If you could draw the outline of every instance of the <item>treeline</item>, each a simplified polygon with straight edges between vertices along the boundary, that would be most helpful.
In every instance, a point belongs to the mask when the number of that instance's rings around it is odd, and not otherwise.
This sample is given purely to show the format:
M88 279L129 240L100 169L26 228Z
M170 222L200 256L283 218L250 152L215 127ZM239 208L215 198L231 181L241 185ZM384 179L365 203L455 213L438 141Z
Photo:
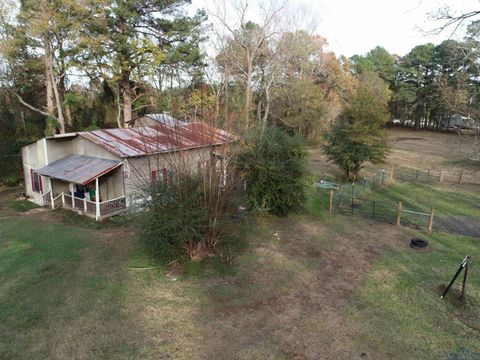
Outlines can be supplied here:
M213 1L214 7L208 11L189 12L189 0L5 0L0 6L0 131L1 177L14 173L8 183L18 181L19 148L24 144L50 134L101 128L124 127L131 120L145 113L168 112L175 117L189 121L207 121L241 135L256 124L260 129L272 124L291 134L300 134L310 143L318 141L351 106L359 86L373 86L378 99L388 99L390 119L413 120L417 127L437 128L442 118L458 112L478 119L478 23L472 23L463 42L449 40L437 46L429 44L416 47L404 57L392 55L379 46L364 56L355 56L349 59L327 51L327 41L307 28L311 15L291 6L287 2L277 5L272 1L254 10L247 1ZM252 10L260 15L255 23L248 20ZM389 86L379 87L379 78Z
M380 46L375 48L365 55L355 55L350 59L353 71L358 74L374 71L390 86L391 98L389 105L391 119L398 119L401 123L418 128L439 129L442 125L447 126L450 118L456 114L466 117L478 122L480 118L480 49L479 44L480 36L480 21L475 21L469 25L463 41L448 39L437 45L431 43L417 46L404 56L390 54Z

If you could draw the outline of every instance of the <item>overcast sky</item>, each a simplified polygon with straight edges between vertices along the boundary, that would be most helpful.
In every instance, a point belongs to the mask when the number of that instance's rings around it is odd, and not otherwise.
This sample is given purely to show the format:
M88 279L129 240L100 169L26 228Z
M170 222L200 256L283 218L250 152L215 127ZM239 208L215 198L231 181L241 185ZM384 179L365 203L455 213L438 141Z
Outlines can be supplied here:
M479 0L341 0L289 0L295 4L307 4L311 9L311 13L318 25L315 32L326 38L329 44L329 48L337 54L351 56L355 54L364 54L379 44L384 47L390 52L401 55L405 54L416 45L423 44L429 42L438 43L450 36L451 32L446 31L438 36L426 35L421 31L436 28L436 23L428 20L428 14L434 12L442 7L448 6L455 12L463 12L474 9L479 9L480 5ZM192 0L193 8L205 8L209 0Z

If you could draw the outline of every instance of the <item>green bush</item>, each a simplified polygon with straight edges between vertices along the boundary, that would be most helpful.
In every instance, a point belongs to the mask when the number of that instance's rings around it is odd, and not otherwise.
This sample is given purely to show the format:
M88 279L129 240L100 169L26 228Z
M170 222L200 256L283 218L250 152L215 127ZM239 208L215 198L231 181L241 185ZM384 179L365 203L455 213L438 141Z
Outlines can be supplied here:
M167 181L160 181L149 189L150 196L140 216L141 234L141 241L149 254L164 263L181 258L187 255L194 260L212 256L216 245L220 241L233 206L234 200L229 183L223 185L221 176L222 172L212 164L201 169L192 169L192 165L182 165L180 161L175 164L170 164L170 170Z
M286 215L289 211L299 207L304 203L307 174L307 154L303 140L299 135L291 136L276 127L266 127L265 129L253 128L246 137L244 146L238 158L238 167L245 175L248 202L251 208L262 211L267 211L276 215Z

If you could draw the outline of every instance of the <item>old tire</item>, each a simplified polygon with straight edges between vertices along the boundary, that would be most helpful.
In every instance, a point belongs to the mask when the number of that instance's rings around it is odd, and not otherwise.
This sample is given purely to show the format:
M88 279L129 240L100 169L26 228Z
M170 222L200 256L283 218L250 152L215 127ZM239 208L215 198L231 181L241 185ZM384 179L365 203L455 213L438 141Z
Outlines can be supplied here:
M428 245L428 241L420 238L412 238L410 242L410 246L413 248L422 249L426 248Z

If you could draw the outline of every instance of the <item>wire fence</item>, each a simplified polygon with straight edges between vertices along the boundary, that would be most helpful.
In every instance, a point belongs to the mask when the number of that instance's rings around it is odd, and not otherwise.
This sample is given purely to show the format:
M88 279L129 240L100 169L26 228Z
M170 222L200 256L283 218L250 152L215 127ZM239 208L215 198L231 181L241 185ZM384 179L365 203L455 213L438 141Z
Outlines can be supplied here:
M390 169L392 180L397 180L405 182L433 182L457 184L473 184L480 185L480 171L461 169L416 169L401 167L394 167Z
M381 187L392 183L393 175L392 171L381 170L354 183L341 185L331 191L330 208L330 212L337 212L345 215L358 216L390 224L400 225L410 227L419 230L432 230L433 220L433 209L425 209L411 206L404 208L400 202L396 202L389 200L378 200L368 199L368 192L374 191Z
M390 224L394 224L409 227L414 229L431 231L434 226L441 231L460 234L480 236L480 226L470 229L471 224L465 225L465 219L459 219L443 214L434 219L435 210L426 206L421 207L385 199L371 199L368 193L395 182L414 183L418 182L427 183L440 183L480 185L480 171L474 171L462 169L415 169L400 167L392 167L387 170L377 170L374 174L367 176L352 184L338 184L326 181L317 182L317 188L331 189L330 200L330 213L334 212L352 216L358 216Z

